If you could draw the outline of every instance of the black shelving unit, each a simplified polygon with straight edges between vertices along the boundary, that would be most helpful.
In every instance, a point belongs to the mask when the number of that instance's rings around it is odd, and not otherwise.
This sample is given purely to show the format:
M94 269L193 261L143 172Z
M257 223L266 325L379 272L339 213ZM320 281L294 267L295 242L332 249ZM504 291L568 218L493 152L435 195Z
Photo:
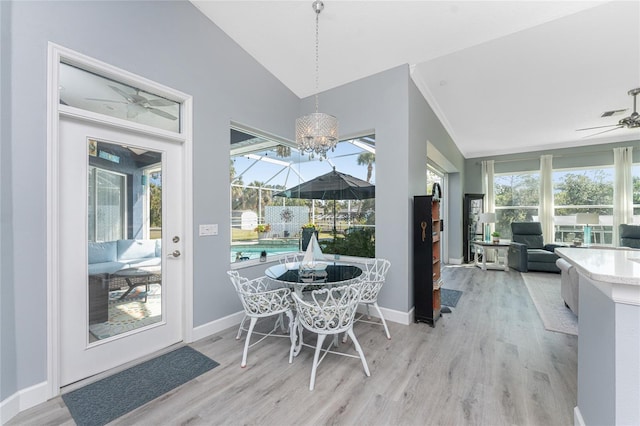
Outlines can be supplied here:
M414 196L412 229L413 237L413 276L414 298L414 318L416 322L425 322L434 326L441 313L440 295L441 279L440 238L441 225L440 214L440 201L430 196Z

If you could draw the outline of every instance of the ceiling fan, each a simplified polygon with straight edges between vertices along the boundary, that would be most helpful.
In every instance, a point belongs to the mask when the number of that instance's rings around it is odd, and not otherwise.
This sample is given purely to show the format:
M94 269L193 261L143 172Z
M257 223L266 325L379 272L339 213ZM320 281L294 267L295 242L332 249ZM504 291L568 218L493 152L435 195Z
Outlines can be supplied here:
M107 85L109 87L125 99L126 101L92 98L85 98L88 100L123 104L127 105L127 118L133 118L142 112L149 111L164 118L171 120L176 120L178 117L154 107L168 106L172 106L176 105L176 102L165 99L148 99L140 94L138 89L135 94L126 92L118 87L111 85Z
M640 115L637 111L636 106L636 97L640 92L640 88L636 88L629 91L627 95L633 96L633 113L629 116L623 118L619 120L617 124L601 126L579 129L577 131L589 130L608 127L614 127L585 137L589 137L614 130L625 128L631 129L632 128L640 128ZM610 116L613 114L605 113L601 116Z

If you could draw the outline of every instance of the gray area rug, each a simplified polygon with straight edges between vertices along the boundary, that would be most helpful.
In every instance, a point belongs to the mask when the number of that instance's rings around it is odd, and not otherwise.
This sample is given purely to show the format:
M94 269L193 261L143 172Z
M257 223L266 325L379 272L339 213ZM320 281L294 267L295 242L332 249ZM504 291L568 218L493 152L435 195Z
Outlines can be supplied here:
M451 307L455 307L457 304L463 292L458 290L449 289L441 288L441 305Z
M152 359L123 371L63 395L62 397L77 425L104 425L212 369L220 364L190 347L185 346L176 350Z
M540 272L528 272L521 274L527 288L546 330L548 330L578 336L578 318L570 309L566 307L560 293L560 274Z

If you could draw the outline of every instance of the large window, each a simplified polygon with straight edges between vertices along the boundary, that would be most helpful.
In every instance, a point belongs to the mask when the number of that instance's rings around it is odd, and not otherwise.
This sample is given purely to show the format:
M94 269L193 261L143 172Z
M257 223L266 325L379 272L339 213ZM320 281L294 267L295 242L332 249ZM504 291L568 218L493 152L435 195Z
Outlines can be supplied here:
M88 221L88 241L111 241L126 238L125 233L126 213L126 176L121 174L97 168L98 167L89 167Z
M495 230L500 233L501 238L511 239L511 228L510 224L513 222L525 222L537 220L540 199L539 188L540 173L536 172L527 172L508 174L496 174L494 178L494 185L495 207L496 217Z
M634 219L632 223L640 225L640 164L636 164L632 166L633 193L633 213Z
M346 191L336 199L319 195L315 198L286 191L334 170L375 185L375 137L370 136L341 141L333 152L329 152L324 159L300 154L291 142L258 134L246 130L231 129L230 168L231 262L257 258L263 250L269 255L299 251L303 224L314 223L319 229L318 237L323 252L374 257L375 237L375 198L356 199ZM363 249L357 252L351 250L358 245Z
M613 210L613 194L614 172L613 167L603 167L599 168L553 170L554 202L555 210L554 214L555 236L556 242L569 243L577 240L584 241L583 228L584 224L576 223L576 213L593 213L599 215L599 223L589 224L592 228L590 244L612 244Z

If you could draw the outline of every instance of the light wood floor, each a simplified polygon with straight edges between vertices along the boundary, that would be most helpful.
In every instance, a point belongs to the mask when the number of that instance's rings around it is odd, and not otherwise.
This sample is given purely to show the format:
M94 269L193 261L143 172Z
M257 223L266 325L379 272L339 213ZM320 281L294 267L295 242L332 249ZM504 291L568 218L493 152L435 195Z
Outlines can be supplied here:
M292 364L288 364L288 338L269 339L249 350L248 368L239 368L243 342L235 340L236 327L191 345L220 363L215 369L116 420L113 424L124 425L136 424L315 425L573 425L573 411L577 398L577 337L545 330L518 272L484 271L473 267L446 267L443 273L446 288L457 289L464 292L453 312L442 317L433 328L425 324L402 325L389 323L392 340L386 340L382 327L357 322L354 329L366 355L372 376L366 378L359 360L329 355L319 367L314 392L308 390L313 350L306 347ZM9 424L74 424L61 398L57 398L17 415ZM341 345L341 349L355 351L348 345Z

